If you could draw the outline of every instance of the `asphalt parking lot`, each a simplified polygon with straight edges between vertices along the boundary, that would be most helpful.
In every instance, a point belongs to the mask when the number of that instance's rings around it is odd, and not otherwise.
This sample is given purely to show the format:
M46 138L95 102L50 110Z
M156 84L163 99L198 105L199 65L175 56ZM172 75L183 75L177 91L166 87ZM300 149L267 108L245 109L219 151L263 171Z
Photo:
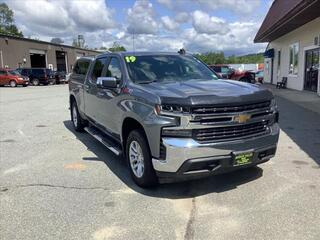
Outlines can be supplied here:
M129 173L123 160L115 156L87 134L73 132L68 109L68 89L66 85L21 88L0 87L0 239L92 239L96 240L109 239L320 239L320 115L283 98L277 97L281 115L281 132L277 155L270 161L258 167L210 178L188 182L162 185L152 190L144 190L136 187L130 178Z

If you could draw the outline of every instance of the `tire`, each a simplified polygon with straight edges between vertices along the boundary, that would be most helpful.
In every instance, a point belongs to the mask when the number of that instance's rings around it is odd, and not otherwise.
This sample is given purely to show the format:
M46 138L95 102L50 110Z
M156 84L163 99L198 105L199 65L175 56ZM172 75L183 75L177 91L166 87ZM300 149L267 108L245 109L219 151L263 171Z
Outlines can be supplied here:
M32 85L37 86L39 86L39 80L37 79L33 79L32 81Z
M126 155L127 161L131 175L135 183L139 186L143 188L152 187L158 185L158 180L154 169L152 164L152 160L148 144L145 135L141 129L131 131L127 139L126 144Z
M17 87L17 85L16 81L12 80L9 82L10 87Z
M77 105L75 101L73 101L71 105L70 112L71 110L71 118L75 131L80 132L82 132L85 126L85 122L81 117L79 113Z
M24 84L23 87L27 87L29 85Z

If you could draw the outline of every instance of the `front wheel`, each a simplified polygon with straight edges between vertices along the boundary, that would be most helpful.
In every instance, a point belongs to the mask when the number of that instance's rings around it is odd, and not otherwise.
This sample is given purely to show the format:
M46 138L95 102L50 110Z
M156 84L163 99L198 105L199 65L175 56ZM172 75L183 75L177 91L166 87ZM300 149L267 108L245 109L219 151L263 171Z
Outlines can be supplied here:
M152 160L147 141L144 133L140 130L133 130L129 135L126 144L126 155L131 175L136 184L143 188L155 186L158 182L155 171L152 165Z
M9 84L11 87L17 87L17 83L13 80L11 80Z
M39 80L37 79L33 79L32 81L32 85L37 86L39 85Z
M71 107L71 119L73 123L74 129L79 132L83 131L83 130L85 126L84 121L81 117L78 110L77 105L75 101L73 101Z

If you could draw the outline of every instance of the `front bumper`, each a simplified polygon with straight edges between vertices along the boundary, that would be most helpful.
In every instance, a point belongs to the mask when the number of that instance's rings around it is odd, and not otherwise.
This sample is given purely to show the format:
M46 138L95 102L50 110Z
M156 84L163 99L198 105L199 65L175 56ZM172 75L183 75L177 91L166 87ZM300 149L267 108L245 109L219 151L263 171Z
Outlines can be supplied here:
M162 141L166 150L165 154L166 154L165 160L155 159L152 160L154 168L156 171L159 177L181 178L183 179L222 173L245 167L256 165L260 163L265 162L275 155L279 134L279 127L277 123L270 127L270 132L269 134L253 138L224 142L201 144L192 139L184 138L163 138ZM254 152L253 161L250 165L235 167L232 164L232 154L235 152L240 152L242 151L250 151Z

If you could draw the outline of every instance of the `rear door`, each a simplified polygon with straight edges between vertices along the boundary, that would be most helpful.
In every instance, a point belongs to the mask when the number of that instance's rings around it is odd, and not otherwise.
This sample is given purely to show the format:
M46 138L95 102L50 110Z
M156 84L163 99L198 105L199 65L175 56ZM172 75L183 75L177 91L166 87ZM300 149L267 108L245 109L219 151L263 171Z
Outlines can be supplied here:
M81 113L84 113L84 108L85 103L84 98L84 84L85 80L91 61L90 59L79 59L75 64L71 75L69 81L69 85L71 90L76 98L78 109Z

